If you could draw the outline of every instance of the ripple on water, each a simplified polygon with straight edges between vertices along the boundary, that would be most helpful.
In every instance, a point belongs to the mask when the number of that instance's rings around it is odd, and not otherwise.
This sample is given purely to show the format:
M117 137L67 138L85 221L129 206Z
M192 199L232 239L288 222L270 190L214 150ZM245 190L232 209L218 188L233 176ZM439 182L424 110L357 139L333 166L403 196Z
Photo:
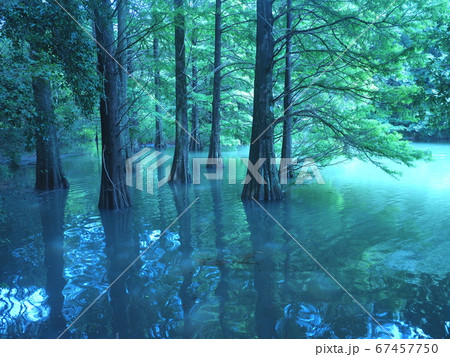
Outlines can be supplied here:
M294 304L288 304L284 309L284 321L279 321L278 323L277 330L283 322L285 323L287 319L288 320L294 321L296 325L302 329L307 337L324 338L334 336L334 333L329 325L324 323L321 317L320 313L316 307L310 304L302 303L296 303Z
M33 286L28 288L13 288L9 289L5 288L0 288L0 334L6 336L10 334L16 335L18 333L22 333L32 324L48 318L50 312L50 308L46 302L48 297L45 289Z
M372 328L368 330L373 332L367 338L388 338L401 339L427 339L432 338L424 332L421 328L409 325L402 321L392 321L384 323L382 320L378 320L383 327L371 323Z

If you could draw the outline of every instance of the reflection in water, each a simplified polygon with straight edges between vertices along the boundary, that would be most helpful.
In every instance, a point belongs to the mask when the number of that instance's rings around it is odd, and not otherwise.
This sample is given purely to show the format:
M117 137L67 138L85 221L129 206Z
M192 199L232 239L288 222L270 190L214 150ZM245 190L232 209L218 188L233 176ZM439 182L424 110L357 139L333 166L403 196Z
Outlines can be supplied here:
M214 222L215 230L215 244L217 251L216 261L220 274L219 282L215 291L216 296L219 298L219 321L221 333L221 338L229 338L225 322L225 314L226 304L228 300L228 292L229 288L227 278L229 271L225 257L226 243L224 239L225 236L223 218L223 202L221 186L217 181L210 181L213 201Z
M0 225L2 240L0 251L0 338L53 337L78 317L139 254L145 252L133 267L75 323L64 337L77 338L141 337L146 338L258 338L378 338L387 337L386 333L374 322L257 206L243 205L240 197L241 186L212 181L188 187L164 184L153 196L134 189L134 212L100 216L96 207L99 171L95 169L98 156L69 157L64 163L72 184L66 202L61 192L38 197L32 190L19 189L33 184L33 168L22 168L15 179L19 186L15 192L0 191L8 215L5 223ZM450 145L435 145L430 148L440 154L433 163L420 163L418 169L408 168L400 181L395 181L363 163L353 162L341 167L332 167L323 172L326 185L306 185L289 187L284 202L265 204L268 210L329 272L361 302L386 329L396 337L413 338L450 338L450 244L449 237L450 205L449 167ZM160 235L194 199L194 195L200 199L161 238ZM246 168L243 164L236 169L245 177Z
M191 213L189 210L182 214L185 209L190 205L189 192L189 186L180 184L171 184L171 188L173 191L176 209L179 217L178 222L180 229L179 233L180 241L179 251L181 252L181 261L180 265L183 278L179 293L179 296L181 300L183 315L183 327L182 338L191 338L194 332L190 316L193 305L194 307L196 296L195 289L192 285L194 269L191 257L193 249L191 243L192 238L191 233Z
M47 281L46 288L48 296L47 302L50 307L50 314L46 331L44 332L43 337L52 338L56 338L63 332L66 327L66 321L63 315L63 311L64 297L62 293L67 281L63 278L64 262L64 215L67 197L67 190L57 190L46 193L40 195L39 202L39 206L42 228L42 233L45 250L45 265L47 269Z
M250 232L250 238L253 246L254 262L254 284L257 294L256 308L255 312L256 326L256 333L259 338L275 338L275 327L278 314L274 293L274 273L275 269L273 254L274 233L273 226L273 222L269 216L258 206L253 202L245 202L244 206Z
M135 284L137 279L136 275L143 263L139 260L134 262L139 255L139 242L134 239L132 227L133 213L132 209L124 209L126 210L105 211L101 211L101 218L105 233L106 245L105 249L108 260L107 276L109 281L112 285L109 290L109 294L112 311L112 333L115 338L143 338L141 315L136 311L140 309L136 300L140 300L140 293L139 284Z

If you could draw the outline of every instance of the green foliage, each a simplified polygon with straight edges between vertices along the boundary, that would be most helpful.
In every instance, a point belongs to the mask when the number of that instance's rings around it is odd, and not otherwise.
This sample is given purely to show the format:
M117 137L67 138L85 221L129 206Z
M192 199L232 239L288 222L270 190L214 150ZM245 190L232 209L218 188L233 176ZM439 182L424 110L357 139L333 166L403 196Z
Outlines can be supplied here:
M274 112L278 124L283 122L284 72L284 53L287 36L291 36L293 48L293 131L294 151L299 158L312 157L325 166L335 159L356 157L370 161L391 173L383 158L409 165L428 156L412 149L403 138L439 135L449 128L449 81L448 2L443 0L417 0L395 4L387 0L328 1L322 2L307 0L293 6L294 29L291 34L285 30L286 1L278 0L274 4L276 52L274 60ZM0 136L17 145L0 145L0 155L18 161L14 154L23 150L25 136L33 133L33 110L30 83L32 76L51 77L57 123L62 130L60 136L64 143L94 139L98 125L92 111L96 107L100 82L96 70L96 48L89 35L92 31L92 2L81 0L65 0L60 2L86 30L81 29L56 3L33 0L4 0L0 6L2 50L0 54ZM128 26L129 48L128 113L131 137L141 143L153 143L156 116L162 115L165 139L173 143L175 122L174 35L173 27L175 15L170 2L129 0L130 13ZM251 132L255 54L256 9L254 3L227 0L223 2L221 136L223 145L228 148L249 144ZM202 145L207 146L210 134L214 45L214 0L195 0L185 4L183 10L186 14L186 56L188 87L189 117L195 102L198 109ZM157 61L153 55L153 38L159 39L160 57ZM280 149L282 125L275 126L276 148ZM156 88L154 77L156 69L161 73L161 84ZM38 57L29 56L30 45L38 50ZM192 77L193 65L197 70L197 86ZM157 90L160 98L158 103L153 99ZM155 104L162 108L161 114L156 113Z

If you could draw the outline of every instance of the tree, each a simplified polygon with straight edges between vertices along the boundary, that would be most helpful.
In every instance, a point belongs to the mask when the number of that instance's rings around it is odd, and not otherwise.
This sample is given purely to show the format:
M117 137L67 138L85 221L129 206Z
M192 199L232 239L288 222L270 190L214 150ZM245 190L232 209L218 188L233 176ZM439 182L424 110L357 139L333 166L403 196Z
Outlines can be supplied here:
M215 21L214 32L215 36L214 49L214 69L213 90L212 113L212 121L210 143L208 157L210 159L221 159L220 124L221 115L220 111L221 93L221 63L222 33L221 22L222 24L222 13L221 6L222 0L216 0L215 9ZM208 164L209 168L215 165L213 164Z
M292 166L287 164L287 161L282 159L292 159L292 101L291 81L292 61L292 41L290 32L292 27L292 0L287 0L286 21L286 28L288 32L286 39L284 79L283 117L283 127L282 142L280 172L280 176L282 176L285 169L288 177L293 177L293 173Z
M185 55L185 18L183 6L183 0L174 0L175 10L175 66L176 88L176 127L175 150L170 176L170 181L178 183L188 183L192 181L189 165L189 141L187 129L188 125L187 104L187 89Z
M117 75L118 68L112 54L116 53L114 43L115 43L112 19L112 11L110 2L107 0L99 0L94 7L95 31L98 44L98 69L104 79L103 84L103 94L100 100L101 134L102 134L102 172L100 193L98 205L100 209L123 209L129 207L131 204L129 193L125 181L125 164L122 152L121 130L119 114L119 96L118 91L119 83L119 79Z
M275 200L282 199L283 195L279 181L277 170L271 163L271 159L275 157L274 152L274 141L272 124L274 120L273 105L273 70L274 40L272 32L273 23L272 4L272 0L257 0L257 7L256 61L254 87L253 120L250 150L249 157L250 164L257 165L259 160L263 160L262 164L258 170L264 182L254 177L247 183L245 183L241 197L245 200L251 199L262 200ZM254 176L248 168L247 173L248 177Z
M0 6L1 32L5 37L11 39L15 47L28 47L30 52L30 64L29 72L32 79L32 88L34 100L35 116L30 122L34 135L34 140L36 147L36 175L35 188L41 191L68 188L68 182L63 173L61 163L56 132L58 124L56 120L52 95L51 82L55 80L55 74L63 72L79 106L86 110L93 105L89 99L96 86L92 84L92 73L89 69L89 48L84 41L80 41L80 30L71 18L68 22L66 14L56 5L51 6L40 1L5 1ZM73 11L77 5L72 2L61 1L61 3L78 17L79 13ZM47 25L52 22L52 26Z
M118 69L119 82L118 86L119 104L119 111L118 115L124 146L124 151L125 157L130 157L133 152L133 144L129 130L130 130L128 114L128 108L129 104L128 99L128 62L129 58L128 54L129 50L128 31L128 10L129 12L128 0L117 0L116 13L117 11L117 54L116 58L120 65Z
M199 110L197 101L195 99L195 94L198 93L198 76L197 57L195 53L192 56L192 78L191 85L193 97L191 111L191 129L190 146L190 150L196 152L201 150L200 138L199 133ZM195 51L195 47L197 44L197 37L196 30L195 27L192 31L192 44L193 52Z
M155 121L156 125L155 140L154 145L155 149L162 149L166 147L166 144L164 138L164 134L162 117L162 113L160 105L161 98L160 95L161 80L160 76L159 63L160 54L159 45L159 40L156 33L153 38L153 52L155 64L154 75L155 90L154 95L156 103L155 104Z
M33 76L32 84L36 114L36 133L35 137L36 145L36 166L35 189L41 191L46 191L69 188L69 184L63 172L59 151L56 130L55 115L52 98L50 80L41 75ZM39 49L33 43L31 46L31 57L39 64Z

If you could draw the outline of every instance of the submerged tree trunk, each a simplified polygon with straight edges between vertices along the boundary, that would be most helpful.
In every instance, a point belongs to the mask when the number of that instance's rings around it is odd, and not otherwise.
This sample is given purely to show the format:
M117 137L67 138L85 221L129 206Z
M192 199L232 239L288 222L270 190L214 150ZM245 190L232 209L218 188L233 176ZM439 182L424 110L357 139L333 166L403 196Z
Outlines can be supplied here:
M35 138L36 144L36 166L35 189L39 191L46 191L69 188L69 184L63 172L58 145L56 129L55 116L52 100L51 85L48 79L41 77L33 77L32 84L34 99L34 103L37 115L36 120ZM32 57L37 58L37 54L32 48Z
M193 96L192 101L191 124L190 150L195 152L197 151L201 151L201 148L199 134L199 126L198 109L198 105L194 94L198 92L197 85L198 87L198 71L196 62L197 60L195 56L193 56L192 61L192 90ZM194 37L191 45L195 46L197 41Z
M129 194L125 181L125 164L122 152L122 145L120 136L119 107L117 66L115 62L102 48L102 47L111 54L115 53L114 45L114 33L111 12L111 6L109 0L101 0L101 6L94 8L96 35L99 44L98 55L98 68L104 79L103 84L104 92L100 101L101 130L102 136L102 171L100 195L98 205L100 209L122 209L131 206Z
M212 123L208 159L217 159L221 158L220 128L220 123L221 117L220 113L221 91L221 57L222 35L221 22L222 18L221 9L221 0L216 0L215 21L215 41L214 64L213 94L212 109ZM208 167L213 167L215 164L209 164Z
M189 165L189 137L188 132L187 97L187 85L185 69L185 46L184 42L185 36L185 17L183 8L183 0L174 0L176 14L175 15L175 54L176 76L176 130L175 149L172 167L171 169L170 180L177 183L188 183L192 181Z
M283 159L290 159L292 156L292 107L291 109L292 101L291 83L292 69L292 59L291 55L292 47L291 35L292 25L292 0L287 0L287 4L286 25L288 33L286 40L285 76L284 93L284 113L283 130L282 149L281 156L282 158L280 166L280 177L283 171L287 171L287 177L293 177L294 173L292 169L292 165L288 165Z
M162 115L161 116L162 111L160 105L160 90L161 82L159 66L159 60L160 56L159 47L159 41L155 34L153 41L153 52L155 64L154 77L155 86L155 90L154 94L156 102L155 106L156 120L156 127L155 140L154 145L155 149L162 149L166 147L163 130Z
M273 102L273 59L274 41L272 33L273 18L272 11L272 0L257 0L257 40L254 92L253 115L252 132L249 159L251 164L256 165L260 159L265 161L258 170L264 182L253 177L249 169L246 174L252 179L245 184L241 195L242 199L273 200L282 199L283 196L276 168L270 162L271 158L274 158L274 148L273 127L274 115L272 110Z

